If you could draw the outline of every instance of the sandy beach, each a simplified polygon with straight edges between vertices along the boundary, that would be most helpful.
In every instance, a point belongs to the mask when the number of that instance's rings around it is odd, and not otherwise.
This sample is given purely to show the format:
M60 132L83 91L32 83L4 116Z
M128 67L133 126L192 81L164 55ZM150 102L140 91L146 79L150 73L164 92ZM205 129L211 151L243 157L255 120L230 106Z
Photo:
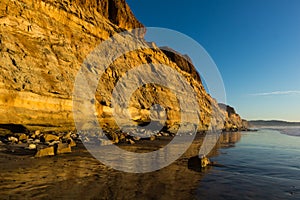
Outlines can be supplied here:
M84 147L82 143L78 143L77 147L73 148L73 152L69 154L58 155L54 157L34 158L34 152L30 151L24 151L24 148L17 145L7 145L1 144L0 149L0 172L1 176L0 187L0 199L96 199L129 199L135 197L139 197L143 199L157 199L181 198L193 197L193 188L195 188L199 180L204 176L205 172L201 172L200 165L191 158L197 155L203 136L199 135L187 152L179 159L174 163L169 166L158 171L144 174L134 174L117 171L104 165L94 158L91 155ZM153 141L141 141L133 145L122 144L118 147L131 151L138 152L149 152L168 144L172 138L170 137L162 137L161 139ZM178 180L181 180L179 185Z

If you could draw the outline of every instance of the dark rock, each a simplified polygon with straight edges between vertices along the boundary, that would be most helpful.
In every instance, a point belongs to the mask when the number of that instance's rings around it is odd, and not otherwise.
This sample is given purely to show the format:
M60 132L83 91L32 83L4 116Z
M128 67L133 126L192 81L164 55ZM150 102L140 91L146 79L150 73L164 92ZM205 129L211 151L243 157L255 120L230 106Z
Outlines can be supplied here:
M25 126L18 124L0 124L0 129L4 129L8 130L13 133L27 133L29 132L27 128Z
M192 75L193 78L198 81L201 82L200 76L192 63L191 59L186 55L183 55L168 47L161 47L161 50L165 53L168 58L174 62L184 71Z
M108 134L109 139L111 139L113 143L117 143L115 144L119 143L119 138L117 134L118 133L112 132Z
M71 138L70 137L67 141L67 142L71 147L75 147L77 145L75 141Z

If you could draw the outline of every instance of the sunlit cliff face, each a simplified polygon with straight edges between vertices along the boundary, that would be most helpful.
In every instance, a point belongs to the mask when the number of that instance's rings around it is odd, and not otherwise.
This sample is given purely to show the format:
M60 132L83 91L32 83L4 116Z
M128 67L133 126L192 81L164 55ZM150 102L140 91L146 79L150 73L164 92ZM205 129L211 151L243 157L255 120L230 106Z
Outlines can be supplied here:
M74 128L74 124L72 108L72 97L74 86L74 81L78 71L86 57L96 46L116 33L142 27L142 25L133 15L125 1L114 0L98 1L61 1L57 0L45 1L14 1L4 0L0 6L0 57L0 103L0 124L13 124L33 125L41 127L52 127L57 130L68 130ZM117 128L111 115L111 103L110 96L114 85L126 71L136 66L149 63L165 64L178 71L183 76L196 92L200 110L199 117L199 130L206 130L211 122L220 129L224 126L220 119L227 113L219 109L217 102L207 94L192 64L186 61L183 56L179 56L173 53L169 54L152 45L151 48L129 53L117 59L105 72L98 86L95 103L100 122L104 127ZM157 85L146 85L138 89L132 96L129 109L134 120L142 122L149 120L149 109L153 104L162 103L167 110L167 128L173 128L177 126L180 116L176 99L170 91ZM141 39L144 33L144 29L139 29L138 35ZM145 43L142 38L140 42Z

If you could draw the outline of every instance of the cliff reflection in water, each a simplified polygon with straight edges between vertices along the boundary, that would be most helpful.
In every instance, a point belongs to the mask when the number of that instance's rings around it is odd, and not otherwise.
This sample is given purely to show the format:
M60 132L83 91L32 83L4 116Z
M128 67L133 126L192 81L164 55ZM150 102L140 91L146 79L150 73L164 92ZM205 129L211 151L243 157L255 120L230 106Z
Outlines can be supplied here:
M239 142L242 138L242 136L241 132L225 132L220 135L219 140L215 147L211 152L211 153L208 155L213 157L219 155L219 151L217 151L221 148L230 148L235 147L235 144ZM222 164L221 162L220 164Z
M40 198L81 199L196 199L195 192L206 172L194 170L188 167L190 158L198 155L199 148L203 140L203 136L198 136L192 145L181 158L169 166L158 171L144 174L136 174L126 173L114 170L102 164L94 158L86 151L81 150L69 155L59 156L54 158L34 159L29 158L17 161L11 160L6 162L13 162L19 165L9 169L4 167L4 162L1 162L1 174L3 178L1 185L5 185L1 191L0 196L5 196L12 199L25 198ZM240 133L225 133L221 135L220 140L212 152L212 156L217 155L218 148L223 147L230 147L242 138ZM132 150L133 146L127 146ZM194 165L195 169L200 166Z
M220 135L220 139L218 145L219 149L221 146L221 148L230 147L234 147L235 143L236 143L240 141L242 136L240 132L234 132L232 133L224 133Z

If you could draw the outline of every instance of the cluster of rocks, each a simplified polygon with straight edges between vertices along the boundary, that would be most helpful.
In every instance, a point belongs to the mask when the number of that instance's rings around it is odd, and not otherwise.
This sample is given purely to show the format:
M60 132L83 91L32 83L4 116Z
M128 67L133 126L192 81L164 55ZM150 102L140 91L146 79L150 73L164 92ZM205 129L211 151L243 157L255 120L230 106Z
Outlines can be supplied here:
M139 131L133 130L128 132L120 131L107 131L103 132L88 130L90 131L80 131L76 133L72 132L63 133L49 132L42 132L38 130L30 133L12 133L0 136L0 143L8 145L9 148L14 147L20 149L25 149L33 152L36 158L48 156L53 156L66 153L72 153L72 147L74 147L80 142L104 146L108 145L117 144L130 144L132 145L139 141L146 140L153 141L162 137L174 137L175 134L167 132L162 131L158 132L151 131L146 129L140 129Z
M42 133L38 130L30 134L22 133L15 133L2 136L0 142L5 144L12 145L18 145L25 148L25 149L35 151L35 157L55 156L59 154L70 153L72 152L72 147L76 147L76 140L78 139L78 135L72 132L55 134L51 133Z
M170 133L163 132L161 131L157 133L153 133L146 130L141 130L141 133L138 133L135 131L127 133L122 131L105 131L105 133L104 134L96 131L92 131L82 132L84 131L79 132L79 137L82 142L86 143L90 143L103 145L120 144L134 144L138 141L143 140L148 140L153 141L160 137L166 137L175 136L174 134ZM109 140L106 139L108 138Z

